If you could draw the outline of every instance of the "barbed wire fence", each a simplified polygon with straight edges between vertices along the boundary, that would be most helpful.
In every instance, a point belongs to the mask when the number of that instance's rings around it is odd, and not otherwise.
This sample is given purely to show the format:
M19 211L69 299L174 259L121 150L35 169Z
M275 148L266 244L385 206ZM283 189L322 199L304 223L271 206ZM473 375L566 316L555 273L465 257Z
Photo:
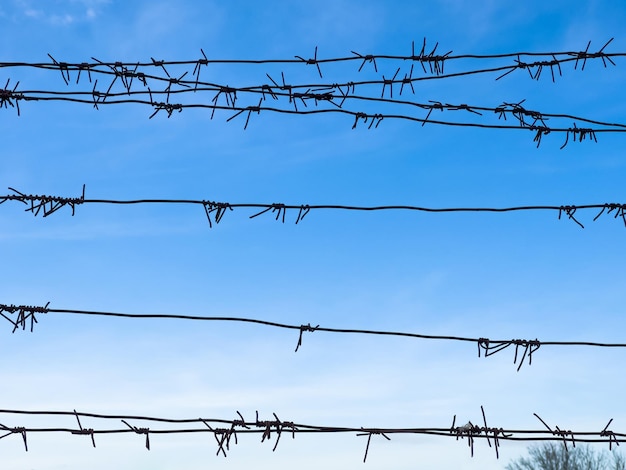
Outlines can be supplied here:
M413 43L408 55L365 54L353 51L350 56L323 58L316 48L312 57L300 56L284 59L230 60L208 58L202 49L200 59L168 61L151 58L149 62L105 62L92 57L90 62L63 62L50 55L47 62L0 62L2 73L36 70L61 76L63 88L43 89L25 88L21 82L8 77L0 94L0 108L15 110L18 117L32 104L62 102L68 105L89 105L96 110L111 105L148 107L148 119L194 109L209 111L211 119L223 114L228 122L239 118L246 130L253 117L274 113L301 116L338 114L347 116L353 128L377 129L384 120L410 121L416 124L479 128L497 131L529 130L538 148L547 134L561 134L561 150L573 142L597 142L600 133L625 134L626 123L536 109L526 104L526 100L504 101L489 105L434 101L420 102L409 99L419 82L484 75L502 81L516 73L527 73L530 80L548 79L555 83L568 68L583 72L590 62L600 62L604 68L616 66L616 59L626 56L626 52L606 52L613 39L591 53L591 42L581 51L523 52L485 55L438 53L439 44L429 48L425 38L420 48ZM196 418L176 419L63 411L0 410L0 415L32 415L75 420L74 426L30 427L0 423L0 439L18 436L28 452L28 435L35 432L89 436L91 445L96 448L96 436L110 434L136 434L145 437L145 447L150 451L150 434L213 433L217 446L216 455L227 456L231 444L238 444L237 434L260 434L262 443L274 440L274 452L283 434L342 433L367 438L363 458L366 462L373 435L389 440L394 435L430 435L466 441L473 457L475 440L486 440L498 459L501 441L561 441L566 448L580 442L607 443L610 449L625 441L626 433L609 431L612 420L594 430L566 430L547 424L538 414L534 414L542 426L536 429L509 429L488 426L485 411L481 405L482 424L456 425L456 414L450 426L397 428L311 425L282 420L275 414L268 420L246 420L238 411L235 419ZM225 213L239 209L254 209L251 219L267 214L285 223L287 211L297 212L296 225L312 210L379 211L396 210L433 213L551 211L584 227L574 215L577 211L595 211L594 221L606 214L621 219L626 227L626 203L433 208L410 205L363 206L332 204L239 203L188 199L147 199L125 200L85 198L85 185L79 197L68 197L26 194L10 187L11 194L0 196L0 204L11 200L27 205L25 211L46 217L67 206L74 216L77 206L87 204L133 205L138 204L188 204L202 206L210 227L220 222ZM49 304L38 306L0 304L0 315L12 325L12 332L34 328L42 315L61 314L151 319L252 323L270 327L293 330L299 333L295 351L301 347L304 333L358 334L475 343L479 357L488 357L514 346L514 363L519 371L524 363L530 364L540 346L566 346L626 348L626 344L585 341L541 341L537 339L492 339L351 328L333 328L309 323L297 325L247 318L169 314L142 314L49 308ZM247 66L309 67L320 77L312 82L289 82L284 71L268 73L257 84L234 86L206 81L202 71L215 64ZM327 81L327 69L339 64L353 64L356 74L367 69L377 77L363 80ZM395 71L392 75L378 73L381 62ZM97 427L95 423L117 421L117 427ZM80 419L94 421L94 427L84 427ZM460 63L471 66L450 71ZM470 64L496 62L485 67Z
M370 129L379 127L383 120L404 120L424 124L503 130L530 130L538 148L544 136L551 133L564 135L562 149L571 142L596 141L599 133L626 133L626 123L615 123L563 113L556 113L527 108L524 101L505 101L492 106L437 101L419 102L399 98L416 92L414 85L421 81L451 79L483 74L499 74L494 80L499 80L514 72L522 70L528 72L530 79L539 80L544 70L550 69L552 81L556 80L555 69L561 77L565 64L583 72L589 61L601 61L604 67L616 65L614 60L626 54L604 52L612 39L595 52L589 52L590 44L582 51L534 53L523 52L489 55L468 55L436 54L438 43L428 52L425 39L418 55L413 42L410 55L381 55L353 52L350 57L318 58L317 47L312 59L299 56L289 59L237 60L208 59L203 50L201 59L168 61L151 58L151 62L104 62L92 57L92 62L71 63L57 60L48 53L51 62L0 62L0 70L32 69L59 74L66 88L46 90L22 89L19 81L12 84L9 77L0 93L0 108L13 108L21 115L20 102L62 102L100 107L110 105L139 105L151 108L150 119L162 112L168 116L186 109L204 109L210 111L212 119L217 111L230 114L226 122L245 115L244 130L248 127L253 114L277 113L295 115L338 114L349 115L354 130L360 123ZM366 65L378 73L377 62L400 63L392 76L359 81L299 83L288 82L283 71L278 79L265 72L265 83L245 86L235 86L201 81L201 70L212 64L247 65L314 66L323 81L322 67L334 64L356 62L358 74ZM494 67L472 68L452 73L444 73L445 64L463 61L495 61L507 62ZM445 116L463 114L464 120L442 120L431 117L434 110ZM98 88L98 78L108 82L104 87ZM416 64L424 76L416 76ZM82 88L73 92L69 87Z

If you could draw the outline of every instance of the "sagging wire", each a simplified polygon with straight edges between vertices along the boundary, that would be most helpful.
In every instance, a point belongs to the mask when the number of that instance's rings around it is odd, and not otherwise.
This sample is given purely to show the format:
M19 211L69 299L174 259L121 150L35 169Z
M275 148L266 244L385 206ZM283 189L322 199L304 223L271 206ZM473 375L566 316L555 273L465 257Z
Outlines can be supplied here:
M324 327L319 324L312 326L310 322L305 324L290 324L259 319L240 317L210 316L174 314L136 314L132 313L50 308L48 303L43 307L18 305L10 304L0 304L0 315L13 325L13 334L29 317L31 321L31 333L33 323L37 323L34 313L44 313L48 316L56 314L69 314L89 316L99 316L146 320L150 319L224 322L247 323L298 331L298 338L295 350L297 353L302 345L303 332L320 332L340 334L358 334L362 335L400 337L424 340L437 340L476 343L478 350L478 357L489 357L512 346L515 348L513 363L519 372L524 363L531 365L533 356L541 346L578 346L612 348L626 348L626 343L608 343L589 341L542 341L538 339L531 340L515 338L511 339L490 339L484 336L479 338L449 335L432 335L409 332L376 330L353 328L344 328ZM19 318L15 321L9 316L17 312Z

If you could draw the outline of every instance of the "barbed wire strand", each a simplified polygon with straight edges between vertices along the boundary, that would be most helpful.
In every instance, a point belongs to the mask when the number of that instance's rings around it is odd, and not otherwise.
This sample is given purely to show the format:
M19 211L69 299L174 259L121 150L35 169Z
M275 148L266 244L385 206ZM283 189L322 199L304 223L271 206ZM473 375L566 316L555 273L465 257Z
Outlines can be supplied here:
M467 439L471 457L474 457L474 445L476 439L486 440L489 447L495 450L496 458L499 458L499 449L501 441L517 441L532 442L561 441L567 450L568 441L575 446L576 442L593 443L608 443L610 449L621 442L625 442L626 434L612 431L608 429L613 420L611 418L602 430L581 431L561 430L559 426L551 427L536 413L532 413L545 427L538 429L509 429L488 426L484 409L481 405L481 415L484 426L474 425L471 420L462 426L456 426L456 414L450 427L413 427L395 428L336 426L324 426L281 420L276 413L272 413L274 419L260 420L258 410L254 421L246 421L238 410L236 419L194 418L175 419L145 416L91 413L72 411L46 411L1 409L0 414L5 415L57 417L74 417L78 422L78 429L64 426L50 427L38 427L10 426L0 423L0 427L5 433L0 439L16 434L21 435L25 448L28 452L27 433L62 433L91 436L93 447L95 447L94 435L119 434L131 433L145 436L145 448L150 451L149 435L212 433L218 445L216 456L222 454L225 458L230 450L231 436L238 445L237 434L261 434L261 443L272 440L272 433L276 436L272 451L276 451L282 432L288 432L295 439L296 434L344 433L367 437L363 463L367 460L372 435L381 435L387 440L391 440L390 435L426 435L453 438L457 441ZM121 421L126 427L114 428L83 428L79 417L95 420L108 420ZM158 428L131 424L137 422L187 426L183 428L175 427ZM195 423L200 427L187 427ZM493 438L494 446L490 445Z
M65 206L69 206L74 216L76 206L86 204L134 205L143 204L175 204L202 205L211 228L222 220L225 212L244 208L261 210L249 216L250 220L265 214L274 215L275 220L285 222L287 210L298 211L295 223L300 223L311 210L336 210L366 212L389 211L406 211L436 213L496 213L538 211L546 211L557 212L559 221L562 217L573 221L583 229L584 225L575 217L575 212L583 210L593 210L598 211L592 221L598 220L603 214L612 214L614 219L621 218L626 227L626 203L615 203L564 205L533 205L502 207L448 207L440 208L409 205L391 205L365 206L330 204L301 204L297 205L280 203L237 203L192 199L134 199L130 200L108 199L93 199L85 198L85 185L83 185L82 194L78 197L62 197L58 196L25 194L11 187L7 188L15 194L0 195L0 204L9 201L21 202L27 206L25 211L37 216L47 217Z
M19 81L11 88L9 78L0 94L0 107L14 107L20 116L19 101L66 101L93 105L96 109L105 104L140 104L152 107L151 119L162 110L169 118L175 111L180 112L186 108L210 108L212 119L216 110L227 110L235 112L227 122L242 114L246 115L244 130L248 126L251 115L262 111L306 115L332 112L348 114L354 117L353 129L362 120L369 123L368 128L378 127L383 119L402 119L424 123L496 129L515 129L524 128L535 131L534 141L539 145L543 136L551 132L567 133L562 149L571 139L597 141L596 132L623 132L626 125L601 123L613 127L609 129L583 128L576 125L566 127L546 126L545 119L550 115L524 110L518 102L493 108L438 103L424 104L392 99L394 85L400 86L400 96L407 85L415 94L414 83L422 79L444 78L486 72L482 70L443 75L444 62L461 58L490 58L517 57L515 64L488 70L493 71L506 71L498 79L517 69L527 69L532 79L539 79L542 70L549 66L554 82L554 67L562 74L561 63L574 61L574 69L582 61L581 71L585 68L588 59L601 59L605 68L608 63L615 65L612 58L626 53L611 54L603 52L612 39L596 52L589 54L590 42L584 51L570 52L535 53L551 57L550 61L523 62L520 57L533 55L525 52L487 56L471 55L451 56L451 51L443 55L435 55L438 44L427 54L425 40L420 53L416 56L413 42L411 56L364 55L353 51L354 56L341 58L318 59L316 47L313 58L307 59L300 56L287 60L239 61L235 60L223 61L229 63L299 63L314 65L322 79L320 63L339 62L350 60L360 60L359 73L367 62L371 62L378 73L376 59L392 59L411 62L410 71L400 75L401 67L397 68L390 79L383 74L377 80L305 84L295 85L286 83L285 76L281 71L282 85L266 73L272 84L248 87L235 87L199 82L200 68L211 63L201 48L203 58L192 61L165 61L152 58L150 63L103 62L93 57L94 62L69 63L58 61L48 53L52 63L1 62L0 68L31 67L59 72L66 86L74 82L70 72L76 73L76 85L80 80L81 73L86 71L91 86L93 75L102 74L113 77L105 93L97 89L97 78L89 91L72 92L64 91L17 91ZM506 118L506 114L511 114L519 120L519 126L428 120L433 110L464 110L475 116L482 116L480 108L498 113L498 119ZM401 114L381 112L367 113L362 110L342 109L347 99L418 107L429 110L426 118ZM211 103L170 103L171 94L194 93L208 91L214 94ZM287 97L294 110L260 105L267 95L276 100L280 97ZM355 88L367 85L382 86L381 97L355 95ZM262 95L257 105L236 106L237 98L243 93L254 93ZM192 73L194 80L184 80L191 70L185 71L177 78L167 71L169 66L194 65ZM321 103L332 105L330 109L298 110L298 102L304 105L311 100L317 105ZM425 74L432 74L425 77L413 77L415 62L419 62ZM162 90L152 90L148 81L164 82L167 86ZM148 66L154 71L162 71L164 75L153 75L137 71ZM134 82L143 85L142 91L131 90ZM226 106L217 105L220 95L224 96ZM119 94L112 91L117 82L122 90ZM581 122L603 122L582 117ZM154 100L160 95L166 95L165 101ZM149 96L149 100L132 98L140 96ZM390 98L383 98L388 88ZM534 121L530 125L524 118L530 118ZM305 92L295 91L306 88Z
M45 314L66 314L113 317L135 319L204 321L246 323L254 324L284 329L297 330L299 334L295 350L296 353L302 345L303 333L323 332L327 333L372 335L381 336L401 337L426 340L441 340L476 343L478 350L478 357L489 357L510 347L514 347L514 363L519 371L524 363L532 365L533 354L542 346L571 346L613 348L626 348L626 343L612 343L589 341L546 341L523 339L491 339L484 337L469 337L449 335L432 335L408 332L375 330L352 328L342 328L324 327L318 324L314 327L310 323L297 325L251 318L223 316L211 316L176 314L141 314L69 309L61 309L49 308L49 302L44 306L34 306L7 304L0 304L0 315L13 325L12 334L19 329L25 330L27 322L30 321L30 329L32 333L34 324L38 323L36 315ZM18 314L15 320L8 315Z
M609 64L616 65L612 59L626 56L626 52L604 52L605 48L612 42L614 38L609 39L597 52L588 52L592 42L589 41L584 51L561 51L539 52L520 51L495 54L463 54L453 55L451 50L444 54L436 54L438 42L429 53L426 48L426 38L424 38L422 48L419 54L415 54L415 41L411 45L411 54L405 55L373 54L363 54L353 51L351 56L318 58L318 50L316 46L312 57L306 59L298 54L292 58L272 59L209 59L201 48L202 58L190 60L156 60L152 57L150 62L125 62L121 61L105 62L92 57L93 62L66 62L58 61L48 53L51 62L0 62L0 68L32 68L59 71L66 86L71 82L70 72L77 72L77 83L82 72L86 71L91 82L91 73L111 73L141 80L146 76L137 69L152 68L163 70L168 79L172 78L165 67L179 66L194 67L192 74L198 82L201 68L210 64L253 65L271 64L284 65L294 64L315 66L321 79L322 75L320 65L342 62L354 62L361 63L357 71L361 71L366 63L371 63L376 71L378 71L376 60L395 61L419 63L424 72L439 76L444 75L444 65L453 61L464 60L475 60L514 59L514 63L492 71L553 67L564 62L574 62L574 69L582 61L581 71L585 68L587 60L600 59L605 67ZM545 60L521 61L525 58L543 58ZM103 70L97 68L102 66Z
M496 130L528 130L534 133L534 140L539 148L543 136L553 133L566 134L562 149L571 141L584 141L597 142L597 133L626 133L626 124L605 122L600 120L560 113L544 113L534 110L528 110L520 105L524 100L517 103L504 103L496 107L462 104L445 104L435 101L428 103L417 103L401 100L343 94L339 96L329 92L321 93L310 91L290 95L289 101L295 108L280 108L262 105L264 98L260 97L258 104L243 106L236 106L233 98L227 98L227 106L216 104L217 98L224 90L220 88L211 103L174 103L153 100L157 92L101 93L96 91L86 92L77 92L47 96L30 96L25 92L20 92L19 96L9 96L4 98L4 107L16 107L19 113L19 101L61 101L93 105L96 109L100 105L134 104L148 106L153 110L149 118L156 116L160 111L164 111L169 119L174 112L181 112L185 109L209 109L212 119L216 110L235 112L225 122L230 122L244 113L246 117L244 129L248 127L251 115L264 112L293 115L343 114L354 118L352 128L355 129L361 121L368 129L377 128L383 120L401 120L425 124ZM344 109L343 104L347 99L407 106L429 111L424 117L407 114L383 112L365 112L361 110ZM432 110L447 111L467 111L466 115L479 116L485 120L483 112L497 113L497 122L477 122L449 121L431 118ZM601 127L580 127L574 122L569 126L549 126L546 121L551 118L573 119L583 123L591 123ZM313 100L316 105L321 102L331 103L334 107L310 109L298 109L297 105L298 99L306 106L306 100ZM498 121L505 120L507 115L513 116L518 122L517 124L499 124ZM132 99L136 96L145 96L149 94L150 99ZM273 91L274 98L287 95ZM180 90L175 93L187 93L193 90ZM337 104L334 100L340 98L341 102ZM50 94L52 92L30 92ZM116 98L104 101L108 97ZM233 93L238 90L228 89ZM526 121L529 117L533 122Z
M34 101L61 101L94 105L97 109L98 105L136 104L152 107L151 119L163 110L169 118L175 112L180 112L184 109L210 109L212 119L216 110L235 112L225 121L229 122L246 112L245 130L248 126L252 113L260 114L265 112L294 115L337 114L345 114L354 118L353 130L361 120L369 128L377 128L384 119L403 120L426 124L499 130L531 130L535 135L534 140L539 148L542 136L552 133L565 133L565 140L561 147L565 148L570 141L570 134L573 142L591 141L597 142L597 133L626 133L626 124L609 122L562 113L551 113L528 109L522 106L524 100L514 103L505 102L495 107L476 105L443 103L436 101L421 103L404 100L346 94L341 90L338 96L327 89L334 89L339 85L329 85L322 94L321 89L299 93L292 92L290 87L290 94L269 90L265 84L263 89L256 90L219 87L208 89L215 94L211 103L174 103L158 101L153 98L163 93L172 94L188 93L197 91L188 89L158 92L152 90L120 93L80 92L59 93L36 91L21 91L18 98L5 97L5 107L21 100ZM389 105L398 105L428 111L424 117L405 114L382 112L373 113L343 108L345 100L372 102ZM234 105L236 93L270 93L276 101L279 97L289 97L289 108L280 108L262 105L264 97L255 105L241 106ZM478 116L485 121L489 115L495 116L496 122L472 122L431 119L432 110L447 111L466 111L465 116ZM551 119L574 120L571 126L551 126L546 123ZM316 109L299 109L297 105L299 101L307 108L307 101L314 101ZM218 96L224 92L226 98L226 106L217 104ZM507 120L507 115L516 120L517 124L501 124L497 122ZM318 104L322 102L332 104L329 108L317 108ZM581 127L575 122L592 124L597 127ZM132 99L138 96L145 96L151 99Z

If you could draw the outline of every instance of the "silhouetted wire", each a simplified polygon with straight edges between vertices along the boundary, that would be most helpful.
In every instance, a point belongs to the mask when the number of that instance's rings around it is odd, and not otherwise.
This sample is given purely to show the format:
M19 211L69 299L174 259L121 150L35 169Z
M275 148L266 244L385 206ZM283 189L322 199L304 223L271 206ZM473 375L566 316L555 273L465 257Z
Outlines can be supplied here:
M589 52L590 41L584 51L560 52L519 52L489 55L436 53L438 43L431 50L425 39L418 54L413 42L410 55L377 55L354 52L349 57L319 58L317 47L312 57L300 56L289 59L231 60L209 59L201 49L202 58L189 61L106 62L93 58L93 62L70 63L58 61L49 55L52 63L0 62L0 69L35 68L60 73L65 85L78 84L82 75L94 85L90 91L18 90L19 84L8 79L0 94L0 108L14 108L20 116L20 101L61 101L92 105L96 110L101 105L132 103L151 107L151 118L162 111L168 117L187 108L203 108L215 111L233 112L227 121L243 116L246 129L252 115L267 112L305 115L325 113L344 113L354 118L353 129L360 123L369 128L378 127L383 119L402 119L421 123L493 129L526 129L534 132L534 141L539 145L543 136L552 132L565 134L564 148L570 141L596 140L596 132L626 132L626 125L563 114L542 113L522 107L523 101L492 107L446 104L438 102L420 103L396 98L419 81L451 78L498 72L497 81L518 70L525 70L531 79L538 80L548 68L553 82L562 72L561 64L571 63L583 71L588 60L600 60L605 67L626 54L603 52L612 39L596 52ZM282 421L273 413L274 419L260 420L246 421L239 412L236 420L196 419L176 420L161 418L50 411L0 410L3 414L59 415L74 416L78 427L30 428L0 424L0 439L16 434L21 437L27 451L27 434L37 432L60 432L89 436L95 448L95 434L132 433L145 436L145 447L150 450L149 434L212 432L218 446L216 455L226 454L232 439L237 443L237 433L258 433L262 443L275 435L274 451L283 433L354 433L367 438L364 460L368 457L372 436L381 436L389 441L392 434L425 434L466 439L473 457L475 439L485 439L490 447L493 439L496 456L500 440L535 441L561 441L565 446L579 442L606 442L618 445L626 435L607 430L613 419L600 431L579 432L552 427L535 414L544 427L537 430L509 430L488 427L482 406L483 427L470 422L463 426L455 426L456 415L450 428L366 428L318 426ZM23 194L11 188L14 193L0 198L0 204L9 200L21 201L33 215L47 216L68 205L74 214L76 205L88 203L126 204L156 203L195 204L203 206L210 225L221 220L225 212L238 208L262 209L249 218L269 213L284 222L287 209L298 210L296 224L312 209L334 209L364 211L405 210L432 212L503 212L550 209L584 227L573 215L577 210L592 209L599 210L594 220L609 212L625 221L626 204L613 203L558 206L525 206L502 208L430 208L402 205L379 206L255 204L235 204L202 200L151 199L129 200L85 199L84 186L82 197L74 198ZM13 332L29 325L32 332L38 315L51 313L108 316L129 318L243 322L300 331L296 351L301 347L304 332L347 333L472 342L477 344L479 357L492 355L515 345L515 364L531 363L533 353L542 345L571 346L626 347L626 344L582 341L497 340L452 336L425 335L413 333L286 324L248 318L183 315L139 314L58 309L0 304L0 315L13 325ZM393 76L383 75L381 79L331 83L288 84L283 74L281 83L266 74L271 83L249 87L232 87L200 81L202 67L211 64L299 64L312 67L323 80L322 64L356 61L360 72L366 65L378 73L376 60L410 62L411 68L402 74L399 66ZM505 121L509 115L517 122L517 126L476 122L453 122L430 119L432 111L465 111L471 118L492 112ZM425 118L399 113L368 113L343 108L345 103L366 102L414 108L427 111ZM448 73L444 72L444 65L460 59L474 60L513 59L515 63ZM125 427L110 429L84 428L79 418L121 420ZM214 95L210 102L170 103L170 97L208 91ZM198 424L199 428L177 429L153 429L138 426L132 421L148 421L172 424ZM284 98L291 109L262 106L264 100ZM258 104L242 106L235 103L243 94L260 98ZM546 120L552 119L572 119L573 127L548 126ZM354 89L372 85L378 88L375 96L357 95ZM91 76L109 79L106 92L98 90ZM169 73L168 67L194 67L193 72ZM308 109L307 103L332 106L327 109ZM601 126L597 128L579 128L575 121ZM166 85L163 90L152 90L148 82ZM413 76L416 63L426 76ZM122 87L124 94L113 91L115 84ZM144 73L147 68L164 74ZM144 87L140 90L133 89L133 83ZM227 105L217 105L220 98Z
M605 123L596 119L581 118L577 121L612 127L608 129L572 127L548 126L544 120L550 117L575 118L565 114L546 114L525 110L520 103L506 103L496 108L444 104L437 102L425 104L393 99L394 84L401 95L405 87L415 93L413 84L420 80L445 78L497 71L504 72L498 79L515 70L522 69L527 70L531 78L539 80L542 70L549 68L554 82L556 68L561 76L561 63L574 62L574 68L584 70L587 60L600 59L605 67L609 64L615 65L612 58L626 53L609 54L604 51L612 39L596 52L589 52L590 41L584 51L572 52L531 53L522 52L490 55L467 55L436 54L437 44L430 51L425 40L418 55L413 42L409 56L400 56L361 54L353 51L353 56L318 60L318 52L316 47L313 57L306 59L301 56L286 60L209 60L201 49L203 58L190 61L167 61L151 58L151 62L103 62L92 57L93 62L70 63L58 61L50 55L51 63L0 62L0 68L29 67L59 72L66 86L74 83L78 84L83 73L94 86L88 91L17 91L19 82L11 85L9 78L0 94L0 107L14 107L20 115L19 101L66 101L93 105L96 109L105 104L140 104L152 107L151 118L162 111L169 116L186 108L210 108L212 118L216 110L227 110L235 113L228 121L242 114L246 115L244 130L248 126L251 114L263 111L293 114L345 113L355 118L353 129L361 119L369 123L368 128L377 127L383 119L402 119L425 123L495 129L510 129L525 128L536 132L534 140L539 145L543 136L551 132L566 132L565 147L571 134L574 141L587 139L595 141L597 132L622 132L626 125ZM376 59L392 59L411 63L410 71L400 74L401 66L390 79L383 74L381 79L361 81L287 84L283 71L280 82L266 74L270 82L258 86L234 87L200 81L200 69L210 63L251 64L255 63L298 64L313 65L322 79L320 64L357 60L360 64L359 71L370 62L377 73ZM498 112L500 120L510 114L519 120L519 126L428 120L433 109L444 110L465 110L474 116L483 114L478 110ZM403 114L385 112L367 113L362 110L342 109L346 99L416 107L429 110L425 118ZM513 65L448 74L444 74L444 63L455 59L497 59L517 57ZM206 90L213 94L212 102L170 103L170 95L195 94ZM261 94L260 103L237 107L237 98L246 93ZM354 89L368 85L382 87L381 97L357 95ZM276 100L280 97L288 97L290 109L260 106L268 97ZM112 79L105 91L99 91L91 76L103 75ZM306 110L298 109L298 104L307 107L307 101L335 106L328 109ZM167 67L191 66L195 69L185 71L177 77L168 71ZM415 63L420 65L426 77L413 77ZM526 56L532 57L543 56L551 58L527 63L521 59ZM157 82L167 86L161 90L152 90L148 83ZM157 75L141 72L145 68L164 73ZM118 94L112 89L116 83L124 91ZM138 83L143 87L141 91L133 89L133 85ZM221 95L227 106L217 105ZM155 100L164 95L165 101ZM148 95L150 100L138 98Z
M75 72L79 82L81 73L91 79L91 74L108 73L129 80L145 81L146 75L141 69L150 68L164 71L166 76L161 79L177 83L183 79L171 77L166 67L194 66L192 74L197 79L191 83L198 82L202 67L211 64L237 64L241 65L268 64L286 65L290 64L313 65L322 78L320 65L341 62L355 62L360 63L359 71L369 62L377 72L376 60L408 62L420 64L424 72L440 76L444 74L444 63L460 60L469 60L514 59L514 63L494 69L486 69L492 71L554 67L565 62L574 62L577 69L579 62L583 71L588 60L601 60L605 68L608 63L615 65L612 58L626 56L624 52L610 53L603 50L613 41L613 37L595 52L588 52L592 42L589 41L585 50L570 51L530 52L523 51L494 54L466 54L452 55L452 51L442 54L436 54L438 43L428 53L425 37L420 51L417 55L414 41L411 46L411 55L363 54L353 51L351 56L324 58L318 57L318 48L316 47L313 56L308 58L301 56L285 59L209 59L201 48L202 57L194 60L158 60L130 62L117 61L111 62L104 62L92 57L92 62L68 62L58 61L48 53L51 62L0 62L0 68L33 68L58 71L66 84L73 80L69 72ZM542 57L546 60L521 61L526 57L533 58Z
M32 306L0 304L0 315L13 325L13 332L20 329L24 330L29 322L31 333L37 320L36 315L43 314L68 314L139 319L165 319L203 321L249 323L284 329L297 330L299 335L295 351L297 352L302 345L303 333L308 332L317 332L370 335L400 337L429 340L444 340L477 343L478 357L488 357L510 347L514 347L514 364L518 364L518 372L526 361L531 366L533 354L542 346L580 346L614 348L626 348L626 343L610 343L590 341L546 341L522 339L495 339L444 335L431 335L408 332L389 331L349 328L338 328L324 327L319 325L313 326L309 323L297 325L250 318L223 316L210 316L175 314L137 314L99 311L49 308L48 303L44 306ZM17 319L8 316L17 313Z
M26 451L28 451L27 433L64 433L89 436L93 447L96 447L95 435L132 433L145 436L145 447L150 450L150 435L202 433L213 433L217 444L217 455L227 456L226 450L230 451L231 437L234 444L238 444L237 434L261 434L261 442L269 441L275 436L273 450L275 451L283 433L295 438L296 434L324 433L328 434L347 433L359 436L368 436L363 461L366 462L372 436L381 435L387 440L391 440L390 435L427 435L461 439L466 439L473 458L475 439L482 439L487 441L489 447L493 447L498 459L500 441L560 441L567 448L568 444L575 446L577 442L596 443L608 443L610 448L623 442L626 434L614 432L608 429L613 420L609 420L602 430L582 431L563 430L556 426L552 428L535 412L534 416L545 426L539 429L506 429L488 426L484 409L481 405L481 414L483 426L473 424L471 420L463 426L456 426L456 414L450 427L421 427L395 428L336 426L323 426L297 423L280 419L275 412L272 419L261 421L257 410L255 420L246 420L238 410L236 419L193 418L177 419L144 416L89 413L75 411L46 411L1 409L0 415L31 415L51 417L73 417L77 422L78 428L62 426L54 427L38 427L10 426L0 423L0 430L5 432L0 439L14 434L21 436ZM92 420L110 420L121 421L126 427L100 429L83 427L80 417ZM148 422L171 425L188 425L195 424L199 427L171 428L153 428L145 426ZM141 421L141 427L137 425Z
M426 124L506 130L530 130L540 136L552 133L567 133L564 148L572 133L573 141L584 140L596 141L596 133L604 132L619 133L626 132L626 124L609 122L562 113L550 113L527 109L521 105L525 100L515 103L503 103L496 107L462 104L453 104L437 102L421 103L403 100L355 95L337 95L329 92L323 93L311 92L286 94L274 91L273 98L289 97L289 108L279 108L260 104L249 106L236 106L234 100L229 100L226 106L215 104L217 100L213 99L213 103L175 103L155 101L154 97L166 92L141 92L111 93L106 95L107 101L93 101L93 92L45 93L51 96L35 96L31 94L41 92L21 92L20 100L33 101L60 101L94 105L106 105L137 104L151 107L153 111L151 118L163 110L169 117L175 112L181 112L185 109L204 109L234 112L229 121L244 113L248 113L245 126L247 128L251 114L265 112L295 115L336 114L345 114L354 118L353 129L362 121L369 128L378 127L383 119L406 120ZM397 105L428 111L424 117L386 112L375 113L343 108L345 100L372 102ZM485 113L496 116L498 121L507 119L507 115L516 120L518 124L504 124L485 122L451 121L431 118L432 111L466 111L465 116L485 120ZM546 124L549 119L565 119L573 121L573 125L568 127ZM185 93L195 93L194 90L167 91L167 96ZM577 126L576 122L596 125L601 127L586 128ZM328 108L318 108L317 104L322 102L329 103L335 106ZM307 108L307 101L315 102L316 109ZM150 95L150 101L133 97ZM216 88L209 91L221 93L220 89ZM306 109L298 108L298 100ZM538 147L541 142L540 138L535 138ZM231 89L241 94L242 90ZM256 93L267 93L265 89ZM334 100L342 100L339 104Z
M531 211L549 211L558 213L558 219L566 217L574 222L582 228L585 226L575 217L576 211L585 210L594 210L598 211L593 220L597 219L604 214L612 214L614 218L621 218L626 227L626 203L581 204L577 205L532 205L505 207L449 207L439 208L410 205L393 205L365 206L330 204L304 204L296 205L280 203L237 203L190 199L140 199L126 200L85 198L85 185L83 185L81 196L72 198L47 195L36 195L23 193L13 188L7 188L14 192L0 197L0 204L9 201L21 202L27 206L25 211L30 212L35 216L40 214L45 218L67 205L71 208L73 216L77 205L92 204L128 205L147 204L186 204L203 206L210 226L221 221L225 212L240 208L261 209L248 217L252 219L267 213L273 215L275 220L285 222L287 210L298 211L295 223L298 224L311 210L336 210L365 212L386 211L411 211L435 213L467 212L472 213L497 213Z

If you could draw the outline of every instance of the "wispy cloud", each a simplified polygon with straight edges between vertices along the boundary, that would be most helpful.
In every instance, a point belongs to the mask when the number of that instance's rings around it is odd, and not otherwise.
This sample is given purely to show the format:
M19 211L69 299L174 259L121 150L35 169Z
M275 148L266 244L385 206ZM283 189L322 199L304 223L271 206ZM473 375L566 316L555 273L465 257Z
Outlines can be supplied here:
M39 10L31 8L28 8L24 10L24 15L31 18L41 18L44 14L43 10Z
M66 14L59 15L55 14L49 16L48 21L53 24L55 25L59 25L64 26L74 23L76 21L76 17L72 15L66 13Z
M77 23L95 20L100 14L104 6L109 3L109 0L73 0L51 3L47 3L35 2L31 0L14 0L13 4L14 12L14 17L24 16L32 20L36 20L57 26L66 26Z

